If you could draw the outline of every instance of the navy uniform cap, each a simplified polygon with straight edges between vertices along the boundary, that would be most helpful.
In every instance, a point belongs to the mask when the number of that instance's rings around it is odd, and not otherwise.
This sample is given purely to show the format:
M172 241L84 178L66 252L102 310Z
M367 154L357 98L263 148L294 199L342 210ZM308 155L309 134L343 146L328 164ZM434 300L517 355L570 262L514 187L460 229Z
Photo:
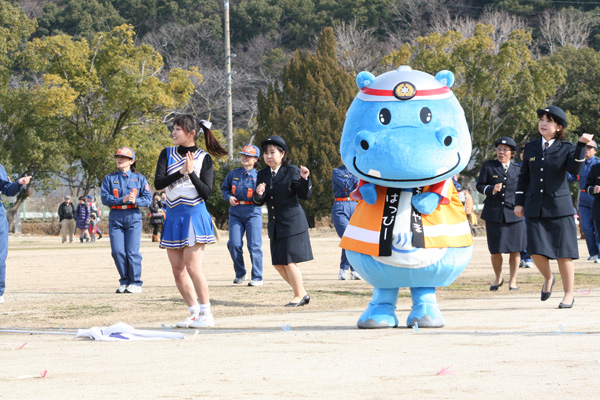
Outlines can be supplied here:
M265 145L272 144L277 145L284 149L285 152L288 152L288 148L284 141L281 137L274 135L267 138L260 143L260 147L264 149Z
M545 114L548 114L552 116L554 120L564 128L568 127L567 126L566 114L562 109L556 106L550 106L546 107L542 109L538 109L537 112L538 118Z
M500 137L495 143L495 147L496 147L501 144L509 147L514 151L518 150L517 149L517 146L515 141L512 138L508 137Z

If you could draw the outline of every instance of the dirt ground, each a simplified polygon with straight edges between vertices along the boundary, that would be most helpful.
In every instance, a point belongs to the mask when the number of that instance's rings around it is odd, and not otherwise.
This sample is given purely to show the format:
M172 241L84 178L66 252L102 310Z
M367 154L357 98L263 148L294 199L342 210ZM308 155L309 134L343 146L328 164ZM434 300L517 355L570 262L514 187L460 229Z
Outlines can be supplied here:
M475 255L466 270L450 287L438 289L438 300L446 320L445 329L412 329L358 330L355 323L371 297L371 287L363 281L338 281L339 240L333 230L322 228L310 232L315 260L300 265L312 300L308 306L292 310L281 306L291 300L291 291L265 257L264 287L233 286L234 273L226 246L227 233L222 231L223 241L206 248L205 265L217 327L204 330L185 329L186 340L138 342L100 342L74 338L78 329L124 322L140 329L168 330L188 314L174 284L166 254L146 237L142 240L144 290L142 294L114 294L119 282L106 237L94 244L60 244L59 237L10 236L5 303L0 305L0 399L277 399L389 399L394 398L469 399L494 398L529 399L597 398L600 387L600 265L587 261L584 241L579 241L582 258L576 262L576 300L573 310L558 310L562 289L556 264L557 284L550 300L540 302L541 275L534 269L520 269L519 292L508 291L507 283L493 294L487 290L493 278L485 238L475 238ZM410 311L409 289L401 289L397 313L402 324ZM268 254L268 238L264 238L263 250Z

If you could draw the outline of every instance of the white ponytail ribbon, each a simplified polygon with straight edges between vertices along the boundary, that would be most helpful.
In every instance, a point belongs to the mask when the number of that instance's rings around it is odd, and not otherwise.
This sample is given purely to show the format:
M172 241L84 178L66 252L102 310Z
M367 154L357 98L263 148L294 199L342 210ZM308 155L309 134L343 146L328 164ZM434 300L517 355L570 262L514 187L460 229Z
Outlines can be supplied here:
M212 123L208 121L204 120L199 120L200 124L202 127L204 132L204 128L207 129L211 129Z

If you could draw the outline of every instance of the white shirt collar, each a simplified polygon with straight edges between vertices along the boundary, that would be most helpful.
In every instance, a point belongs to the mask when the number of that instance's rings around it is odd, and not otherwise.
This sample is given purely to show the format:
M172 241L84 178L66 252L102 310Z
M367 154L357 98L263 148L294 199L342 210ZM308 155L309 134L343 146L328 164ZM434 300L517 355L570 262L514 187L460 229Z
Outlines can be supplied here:
M548 142L548 147L552 146L552 145L555 141L556 140L555 138L548 140L550 141L545 141L547 140L542 136L542 149L544 149L545 143Z
M281 167L281 165L280 165L276 168L278 169L273 170L271 167L271 172L277 174L279 170Z

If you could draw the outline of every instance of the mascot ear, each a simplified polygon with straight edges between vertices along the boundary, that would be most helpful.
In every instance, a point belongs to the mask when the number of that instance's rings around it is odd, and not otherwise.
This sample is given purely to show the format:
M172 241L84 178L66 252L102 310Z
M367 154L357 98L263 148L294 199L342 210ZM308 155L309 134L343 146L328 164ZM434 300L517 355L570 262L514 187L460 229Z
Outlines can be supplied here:
M361 89L366 86L370 86L375 79L375 76L371 73L366 71L362 71L357 75L356 80L357 86Z
M435 78L443 84L449 88L453 86L454 80L454 74L450 71L446 70L442 70L436 74Z

